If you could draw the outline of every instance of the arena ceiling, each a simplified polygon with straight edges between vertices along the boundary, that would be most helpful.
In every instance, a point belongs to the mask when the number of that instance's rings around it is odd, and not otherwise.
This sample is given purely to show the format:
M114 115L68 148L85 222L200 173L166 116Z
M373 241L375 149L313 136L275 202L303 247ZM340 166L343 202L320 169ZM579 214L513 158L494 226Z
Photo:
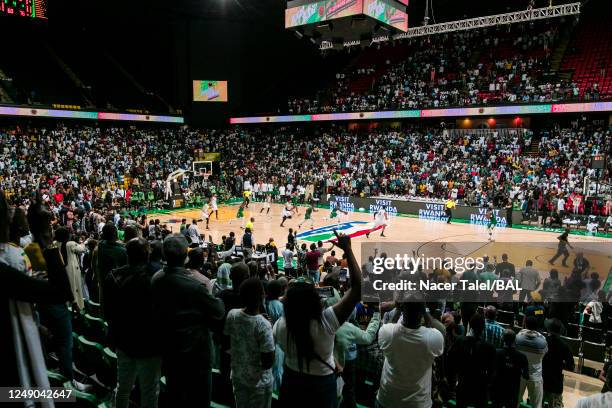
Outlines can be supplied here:
M163 20L180 18L203 19L228 19L235 20L242 19L259 21L263 24L283 25L283 16L287 1L281 0L119 0L50 0L49 5L50 20L63 17L98 20L139 19L148 19ZM441 22L520 10L526 8L530 0L433 0L431 9L432 23ZM411 0L409 7L409 23L411 27L420 25L423 20L426 0ZM535 7L543 7L549 4L549 0L535 0ZM553 0L553 4L569 3L576 0Z

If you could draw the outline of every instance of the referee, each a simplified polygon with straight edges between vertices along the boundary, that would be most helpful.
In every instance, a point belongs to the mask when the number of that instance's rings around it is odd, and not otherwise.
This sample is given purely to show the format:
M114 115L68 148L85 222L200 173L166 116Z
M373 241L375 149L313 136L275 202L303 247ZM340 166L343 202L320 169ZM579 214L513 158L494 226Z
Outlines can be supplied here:
M451 222L452 215L452 211L456 206L455 200L454 202L452 198L449 198L445 204L445 211L447 218L447 224L450 224Z

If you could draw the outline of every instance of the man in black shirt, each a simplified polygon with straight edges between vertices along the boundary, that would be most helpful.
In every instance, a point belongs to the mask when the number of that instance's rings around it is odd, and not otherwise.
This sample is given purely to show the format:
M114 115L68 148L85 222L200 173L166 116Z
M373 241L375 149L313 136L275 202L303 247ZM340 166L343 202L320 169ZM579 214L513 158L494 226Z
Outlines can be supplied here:
M496 351L494 346L481 339L485 328L485 321L482 315L476 313L470 320L470 327L473 334L457 339L449 351L449 379L458 379L456 400L458 408L471 406L477 408L486 408L488 401L488 389L494 376Z
M296 236L292 228L289 228L289 231L287 239L287 244L289 245L291 245L287 248L293 251L295 247L296 241Z
M223 244L224 248L223 247L224 251L228 251L232 249L232 248L235 244L235 235L233 231L231 232L230 232L228 237L224 240Z
M502 261L496 265L495 270L496 274L500 277L510 277L514 278L516 274L515 271L515 265L509 262L508 261L508 255L504 253L502 256Z
M210 295L205 285L194 279L184 267L188 245L187 240L182 235L176 234L167 237L163 242L163 252L167 265L152 277L152 292L154 312L158 319L158 329L161 334L162 354L170 400L177 406L190 406L209 407L211 398L211 368L210 327L223 318L225 309L222 301Z
M495 381L492 388L493 392L492 398L494 408L514 408L518 406L518 396L521 377L526 380L529 378L528 373L528 361L526 356L522 353L516 350L515 345L516 333L510 329L506 329L503 334L503 339L504 347L497 350L496 361L496 372Z
M561 324L557 319L553 319L548 326L549 334L547 338L548 350L542 361L543 377L544 404L548 403L549 408L563 407L563 386L564 378L563 369L574 371L574 361L572 353L568 345L560 338Z
M161 353L156 318L153 313L153 305L151 293L151 275L148 269L150 246L144 238L134 238L126 243L129 264L112 271L106 276L104 291L108 296L105 304L105 316L109 325L109 335L118 356L117 367L118 380L115 403L116 408L128 408L129 396L137 379L139 384L141 406L152 407L157 405L161 372Z

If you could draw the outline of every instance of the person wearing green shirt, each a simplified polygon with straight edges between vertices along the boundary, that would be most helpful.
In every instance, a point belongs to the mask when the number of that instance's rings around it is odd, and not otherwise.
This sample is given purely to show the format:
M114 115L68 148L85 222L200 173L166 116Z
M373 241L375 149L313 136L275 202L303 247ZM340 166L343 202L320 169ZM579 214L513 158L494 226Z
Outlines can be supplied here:
M497 218L493 209L492 208L489 212L489 220L487 228L488 228L489 237L489 241L493 241L492 236L492 234L497 224Z
M380 311L375 310L366 329L361 329L355 319L355 310L349 319L340 326L336 332L334 343L334 357L339 366L343 368L341 374L345 384L342 391L343 401L343 406L352 407L356 407L355 394L357 349L357 345L371 345L376 338L380 324ZM334 305L338 300L330 298L326 305Z
M331 209L329 220L331 220L330 221L335 219L337 224L338 223L340 222L340 217L338 216L338 212L343 213L341 214L346 215L349 213L347 212L342 210L337 207L335 207Z
M304 220L298 225L298 228L301 228L302 225L307 222L310 222L310 228L313 229L314 223L314 221L312 217L312 213L317 211L314 207L313 203L306 209L304 216Z

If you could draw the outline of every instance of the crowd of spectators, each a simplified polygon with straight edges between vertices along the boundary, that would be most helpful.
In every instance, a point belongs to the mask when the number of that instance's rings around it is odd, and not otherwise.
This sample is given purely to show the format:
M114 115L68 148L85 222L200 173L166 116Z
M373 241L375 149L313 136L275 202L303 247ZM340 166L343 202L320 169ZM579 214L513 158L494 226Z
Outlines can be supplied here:
M157 407L162 374L165 378L165 397L175 406L210 406L213 368L220 370L214 389L223 404L240 407L270 407L273 391L279 395L279 406L337 406L356 407L357 375L368 365L376 390L377 407L429 407L454 398L458 406L485 407L490 399L498 406L515 407L525 391L533 408L557 404L563 401L563 369L574 370L573 355L562 337L578 311L584 314L583 325L605 330L611 306L598 275L590 273L588 260L578 256L573 259L572 273L562 282L554 268L543 282L529 260L520 269L504 254L501 262L485 259L484 269L475 267L457 275L453 270L421 270L411 278L437 282L517 280L523 289L516 304L500 290L497 299L486 294L477 301L461 301L447 296L419 297L419 292L382 302L361 302L362 288L372 284L372 259L360 267L352 252L350 237L339 235L336 244L298 245L290 232L282 254L284 264L293 266L285 271L250 257L251 251L237 252L238 237L233 232L216 242L182 232L175 235L155 222L122 221L112 205L94 209L103 215L101 223L78 230L64 218L55 216L40 199L33 200L27 209L8 205L0 195L0 263L4 273L23 275L27 286L44 282L50 295L28 298L39 313L45 350L56 354L58 370L82 391L91 391L92 378L78 377L80 361L72 356L72 323L85 303L96 302L109 328L106 343L117 355L117 383L108 384L117 407L128 407L134 384L138 382L140 406ZM19 362L13 358L3 369L4 385L16 385ZM511 325L496 322L498 307L513 315ZM262 249L279 259L279 245L271 238ZM2 294L9 299L23 299L21 291ZM612 381L612 370L605 368L606 385ZM319 271L316 281L310 280L312 268ZM576 302L568 302L564 294L574 294ZM349 271L347 280L341 279L343 268ZM5 310L7 317L19 312Z
M559 79L550 74L551 56L560 31L564 26L542 23L532 23L520 25L450 33L431 38L416 38L390 45L384 44L382 50L369 49L346 71L337 74L336 83L327 90L319 91L316 96L307 98L291 98L288 103L288 111L293 114L416 109L456 106L550 102L579 99L581 91L575 81ZM599 84L595 82L581 95L584 100L600 100Z
M6 127L0 130L0 185L12 203L27 205L34 191L40 191L57 215L66 213L71 223L92 216L92 208L104 203L134 209L164 205L167 175L178 169L188 170L200 152L220 152L220 173L207 179L189 173L172 184L173 192L183 194L190 203L197 204L214 193L222 200L251 190L256 200L270 194L279 202L296 195L302 202L311 197L344 196L383 196L411 199L444 200L451 198L468 205L479 206L513 207L522 210L526 217L541 216L540 222L547 223L548 216L570 214L610 216L612 204L603 186L588 203L583 194L585 177L599 181L602 186L609 185L609 171L591 169L592 155L610 152L611 129L576 120L567 128L556 127L539 131L537 135L526 129L512 129L461 131L406 126L401 129L375 129L364 132L350 132L334 124L311 134L297 127L265 128L237 128L229 130L201 131L184 128L157 128L74 126L38 127Z

